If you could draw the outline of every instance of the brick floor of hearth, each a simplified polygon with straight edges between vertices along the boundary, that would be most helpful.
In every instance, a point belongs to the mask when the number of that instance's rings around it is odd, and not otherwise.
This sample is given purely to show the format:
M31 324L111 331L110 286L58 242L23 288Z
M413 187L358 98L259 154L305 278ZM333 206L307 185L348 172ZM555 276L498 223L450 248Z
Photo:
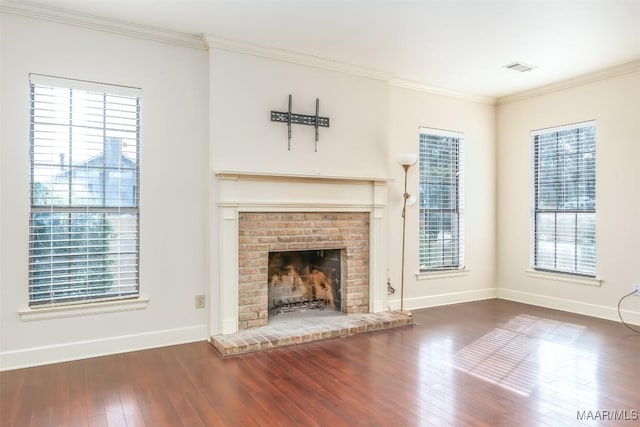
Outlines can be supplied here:
M354 335L360 333L375 331L413 324L413 316L398 312L386 311L381 313L351 314L347 315L337 312L322 311L317 313L284 313L272 318L266 326L259 327L243 330L233 334L219 335L212 336L210 342L223 357L240 355L247 353L322 340L338 338Z

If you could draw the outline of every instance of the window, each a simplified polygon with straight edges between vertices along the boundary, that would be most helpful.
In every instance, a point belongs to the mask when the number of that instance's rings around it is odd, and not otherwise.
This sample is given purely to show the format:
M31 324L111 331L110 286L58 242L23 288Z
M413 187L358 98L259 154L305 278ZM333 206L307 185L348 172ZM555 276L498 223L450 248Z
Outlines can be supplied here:
M419 163L420 173L419 190L420 194L419 221L419 263L421 271L456 269L464 269L463 244L463 176L462 172L463 156L463 134L449 131L421 128L420 133Z
M32 74L30 78L30 161L29 302L30 307L94 300L127 298L138 295L138 258L140 101L140 89L105 85Z
M533 261L535 269L589 276L596 276L595 226L596 202L596 153L595 138L596 130L594 121L556 128L532 132L534 156Z

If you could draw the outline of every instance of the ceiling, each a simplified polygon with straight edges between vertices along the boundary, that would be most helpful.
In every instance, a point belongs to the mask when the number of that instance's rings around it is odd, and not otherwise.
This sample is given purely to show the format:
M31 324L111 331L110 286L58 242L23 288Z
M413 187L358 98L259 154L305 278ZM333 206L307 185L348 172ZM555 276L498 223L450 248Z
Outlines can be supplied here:
M260 47L286 50L389 74L395 78L469 95L498 98L640 60L640 0L360 0L53 0L21 1L3 0L4 4L38 4L80 13L190 34L207 34ZM503 67L517 61L536 66L534 70L521 73Z

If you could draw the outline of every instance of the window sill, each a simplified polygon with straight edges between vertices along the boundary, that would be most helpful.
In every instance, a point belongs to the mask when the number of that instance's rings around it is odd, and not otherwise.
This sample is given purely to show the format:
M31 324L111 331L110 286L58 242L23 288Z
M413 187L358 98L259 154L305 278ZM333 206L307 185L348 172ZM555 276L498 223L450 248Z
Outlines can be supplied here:
M80 316L109 313L145 309L150 299L143 297L138 298L119 300L113 300L87 303L52 306L37 308L29 308L18 311L18 314L23 321L31 321Z
M568 274L538 271L533 269L527 269L525 271L528 277L535 278L559 281L583 285L596 287L600 287L604 280L600 277L586 277L576 276Z
M428 271L420 272L416 273L416 280L428 280L448 278L460 277L468 275L470 270L462 268L464 269L433 271Z

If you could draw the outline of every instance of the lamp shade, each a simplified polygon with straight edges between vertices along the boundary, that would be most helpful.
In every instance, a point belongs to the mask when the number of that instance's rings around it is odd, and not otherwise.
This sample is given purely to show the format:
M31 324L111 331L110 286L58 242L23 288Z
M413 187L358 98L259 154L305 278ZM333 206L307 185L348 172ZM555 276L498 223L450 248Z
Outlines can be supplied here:
M401 154L397 154L396 159L400 165L406 166L410 166L416 163L418 156L416 153L399 153Z

